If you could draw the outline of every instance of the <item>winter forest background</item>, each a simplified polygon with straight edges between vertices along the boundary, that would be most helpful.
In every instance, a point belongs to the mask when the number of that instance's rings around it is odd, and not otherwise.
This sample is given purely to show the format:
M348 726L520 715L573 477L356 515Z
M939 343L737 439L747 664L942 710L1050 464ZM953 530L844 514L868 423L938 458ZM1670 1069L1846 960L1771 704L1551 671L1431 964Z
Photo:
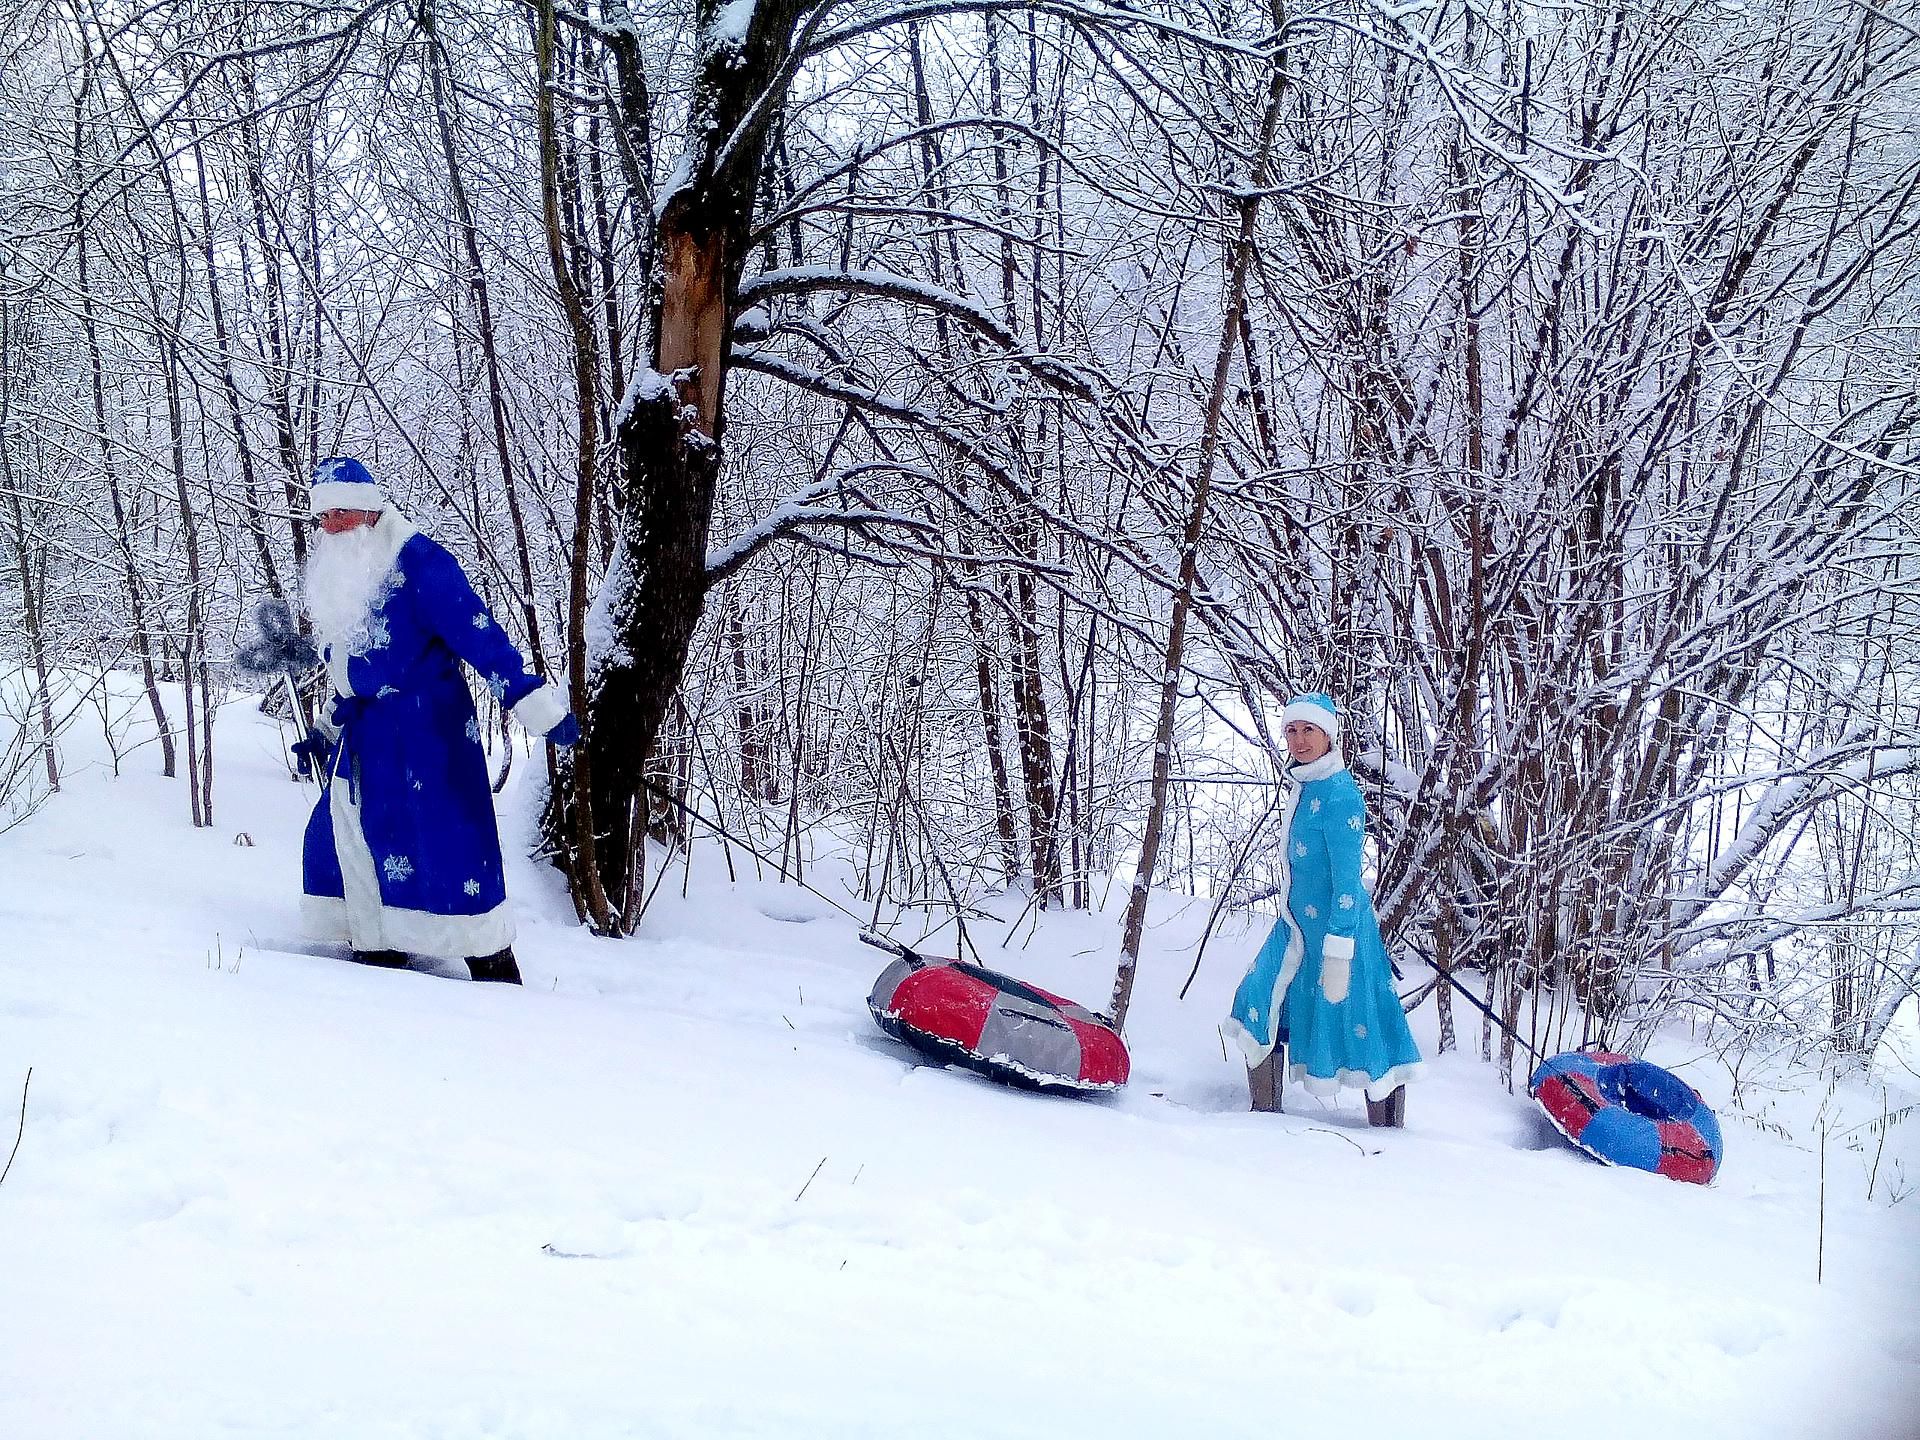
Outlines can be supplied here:
M311 463L353 453L462 560L517 643L572 686L590 736L575 760L498 746L495 763L551 767L545 830L584 923L630 933L697 811L804 876L823 850L854 857L860 908L923 907L930 925L1011 884L1037 909L1096 906L1142 878L1231 907L1270 908L1280 702L1307 687L1342 697L1378 844L1375 897L1393 945L1461 973L1546 1049L1687 1020L1705 1042L1866 1057L1920 981L1920 698L1919 29L1860 0L1224 5L1202 0L743 0L622 4L5 1L0 137L0 828L21 822L60 786L63 735L125 731L103 677L139 673L162 740L119 761L178 776L181 823L216 823L221 762L210 724L256 601L297 591ZM1472 1014L1468 1043L1512 1066L1513 1046ZM1144 883L1127 919L1118 1007L1138 951Z

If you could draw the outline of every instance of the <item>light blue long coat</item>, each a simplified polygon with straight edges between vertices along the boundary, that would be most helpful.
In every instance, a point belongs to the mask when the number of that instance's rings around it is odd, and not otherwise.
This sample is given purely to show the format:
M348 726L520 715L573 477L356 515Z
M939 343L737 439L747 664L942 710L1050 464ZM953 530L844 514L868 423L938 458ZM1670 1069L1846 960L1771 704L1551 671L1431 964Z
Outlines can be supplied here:
M1371 1099L1382 1099L1417 1073L1420 1056L1403 1013L1362 871L1366 811L1360 789L1336 749L1315 762L1288 767L1289 795L1283 817L1285 909L1239 986L1223 1029L1239 1042L1250 1066L1261 1063L1279 1042L1287 1047L1290 1077L1318 1095L1334 1094L1343 1086L1363 1087Z

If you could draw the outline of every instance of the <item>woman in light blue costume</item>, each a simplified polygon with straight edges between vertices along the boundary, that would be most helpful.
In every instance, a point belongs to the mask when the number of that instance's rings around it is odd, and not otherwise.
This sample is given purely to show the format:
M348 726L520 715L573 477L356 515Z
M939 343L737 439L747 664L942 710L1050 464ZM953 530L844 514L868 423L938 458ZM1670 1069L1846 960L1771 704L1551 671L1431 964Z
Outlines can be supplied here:
M1290 755L1281 830L1287 839L1280 872L1286 908L1236 991L1225 1029L1246 1053L1255 1110L1279 1110L1281 1053L1284 1046L1291 1076L1316 1095L1335 1095L1344 1085L1363 1088L1372 1125L1403 1125L1406 1081L1417 1075L1420 1057L1403 1013L1362 871L1365 817L1362 795L1338 748L1340 725L1333 699L1314 692L1297 696L1284 708L1283 728Z

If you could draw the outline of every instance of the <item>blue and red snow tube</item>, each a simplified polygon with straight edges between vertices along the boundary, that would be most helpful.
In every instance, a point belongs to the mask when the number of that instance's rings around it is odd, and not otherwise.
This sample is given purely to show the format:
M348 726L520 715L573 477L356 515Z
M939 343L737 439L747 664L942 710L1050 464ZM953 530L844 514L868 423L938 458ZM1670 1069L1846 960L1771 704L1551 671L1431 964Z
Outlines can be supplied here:
M877 979L868 999L869 1009L881 1030L934 1058L1018 1087L1091 1092L1114 1090L1127 1081L1130 1065L1127 1048L1111 1024L1078 1004L993 970L956 960L930 960L888 942L869 939L899 956Z
M1643 1169L1688 1183L1707 1184L1715 1177L1724 1150L1717 1118L1697 1093L1679 1077L1650 1063L1602 1050L1563 1053L1546 1060L1532 1073L1528 1089L1558 1130L1577 1147L1605 1163Z

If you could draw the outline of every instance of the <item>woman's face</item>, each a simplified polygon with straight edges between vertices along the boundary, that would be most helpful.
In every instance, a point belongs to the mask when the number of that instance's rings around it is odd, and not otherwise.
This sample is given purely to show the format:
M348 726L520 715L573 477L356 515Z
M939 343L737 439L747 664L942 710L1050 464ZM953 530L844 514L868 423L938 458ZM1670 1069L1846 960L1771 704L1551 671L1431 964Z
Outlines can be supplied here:
M1284 738L1293 762L1304 764L1319 759L1331 750L1331 741L1326 731L1310 722L1296 720L1287 722L1284 728Z

